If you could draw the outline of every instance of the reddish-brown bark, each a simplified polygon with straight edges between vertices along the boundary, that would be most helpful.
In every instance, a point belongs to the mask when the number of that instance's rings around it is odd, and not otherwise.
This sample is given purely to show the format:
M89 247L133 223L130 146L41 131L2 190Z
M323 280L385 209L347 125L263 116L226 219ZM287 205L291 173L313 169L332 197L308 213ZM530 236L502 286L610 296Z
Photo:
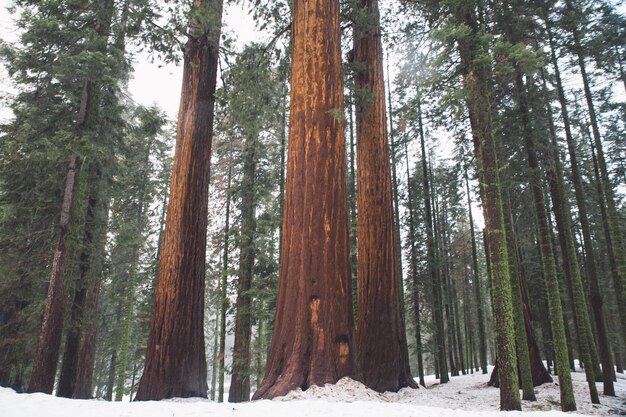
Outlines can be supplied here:
M218 44L220 29L222 1L196 0L195 7L205 7L212 19L209 33L191 34L185 49L183 79L170 196L154 300L150 335L147 347L145 368L138 387L136 400L157 400L174 397L207 397L206 365L203 324L205 275L205 262L209 175L218 55ZM204 25L198 24L191 27L193 33Z
M292 74L290 139L285 194L282 253L275 325L263 383L254 395L255 399L277 397L295 389L335 382L342 377L353 374L352 303L346 188L344 125L341 115L343 107L343 87L340 48L339 3L331 0L295 0L293 6L293 25Z
M357 96L368 98L356 103L358 184L357 190L358 220L358 319L356 337L358 375L364 384L378 392L395 391L407 386L418 388L410 373L405 327L400 311L400 278L398 264L388 140L387 136L384 85L383 62L378 4L378 0L361 0L359 4L368 16L363 25L355 24L354 45L355 81L356 88L365 92Z

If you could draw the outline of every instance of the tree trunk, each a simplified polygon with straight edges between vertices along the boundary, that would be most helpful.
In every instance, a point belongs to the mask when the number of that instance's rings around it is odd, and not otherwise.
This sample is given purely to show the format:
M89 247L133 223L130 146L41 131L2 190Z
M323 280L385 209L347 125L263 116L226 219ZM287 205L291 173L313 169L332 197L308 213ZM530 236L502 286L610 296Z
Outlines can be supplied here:
M275 323L264 380L254 398L274 398L295 389L335 382L343 376L354 375L352 330L353 325L346 186L344 128L341 113L344 104L340 46L339 3L334 1L320 0L310 4L303 0L293 2L293 36L290 140L284 210L282 251Z
M548 222L545 201L540 181L538 161L532 134L526 132L525 136L526 148L530 173L529 183L532 191L536 217L541 262L544 275L548 302L548 307L552 331L556 365L559 373L559 384L561 395L561 405L562 411L575 411L576 407L573 391L570 372L568 370L567 338L565 332L565 325L561 306L560 293L556 265L551 238L551 230Z
M250 377L252 320L251 313L252 299L250 292L252 285L255 256L255 247L254 242L256 231L255 208L256 203L255 190L256 164L256 137L247 137L243 146L243 168L241 210L241 232L239 250L240 254L235 324L235 335L233 355L232 377L229 392L228 402L235 402L250 401Z
M416 244L415 219L413 195L412 191L408 150L408 146L405 141L405 155L407 174L407 192L409 212L409 231L410 253L410 271L413 288L413 295L412 293L415 324L416 353L417 357L418 372L419 384L425 387L423 356L423 350L421 334L420 301L418 274L418 256ZM423 135L421 112L417 114L420 130L420 135Z
M356 115L358 172L358 275L359 283L357 332L356 336L357 360L360 378L365 385L379 392L396 391L404 387L418 387L410 373L406 335L400 308L400 287L402 283L399 271L397 247L397 231L395 227L389 147L387 137L382 47L379 20L378 0L361 0L359 5L366 18L367 26L356 24L354 38L355 81L357 89L368 92L371 99L357 103Z
M349 219L350 247L350 262L352 278L353 305L354 319L358 317L358 249L357 228L357 212L356 177L355 164L356 160L353 106L354 95L353 90L354 86L350 82L349 87L348 113L349 133L349 175L347 175L348 181L348 195L350 215Z
M139 247L136 243L132 250L132 255L130 268L128 274L126 286L124 306L124 312L123 331L120 346L120 356L117 373L117 380L115 396L115 401L122 401L124 395L129 355L130 341L132 326L135 297L136 279L138 265L139 261ZM139 219L143 210L139 209Z
M52 264L52 269L41 328L39 333L36 351L33 362L33 369L27 392L40 392L51 394L53 390L65 316L66 288L66 268L67 255L66 250L68 233L70 228L71 214L76 188L78 172L81 164L79 156L75 154L70 157L67 173L59 225L60 230Z
M229 254L230 213L231 207L231 199L232 171L232 162L228 162L230 163L227 176L226 207L224 237L224 242L222 262L222 271L220 287L221 308L220 311L220 335L218 359L219 368L218 383L218 402L224 402L225 359L225 352L226 326L227 322L226 319L229 302L227 296L228 276Z
M522 390L522 400L536 401L536 397L534 393L529 351L527 342L528 338L526 331L521 294L521 288L520 269L518 261L516 247L517 245L511 213L510 200L506 196L503 202L504 214L504 219L507 236L507 245L509 260L509 268L511 276L511 283L512 299L515 318L516 338L516 347L518 363L518 376L519 374Z
M395 221L397 262L398 266L400 283L399 287L400 295L400 310L401 316L404 322L404 314L405 309L404 304L404 282L403 273L402 246L400 229L399 200L399 184L397 172L397 168L399 161L397 149L398 145L395 141L395 132L393 119L392 96L390 82L389 58L387 55L387 92L389 119L389 149L391 160L392 183L392 187Z
M602 371L605 395L614 395L613 379L610 371L613 367L610 351L610 345L608 339L606 321L603 310L603 301L600 293L595 251L592 240L581 177L578 166L578 161L568 113L567 103L562 83L553 39L549 24L549 20L545 19L547 32L550 44L551 61L553 66L561 112L570 159L572 180L574 187L579 218L582 232L585 255L585 264L591 292L590 300L598 334L598 343L602 365ZM552 146L553 152L557 150L556 136L552 135ZM558 154L554 153L554 159L558 161ZM621 318L623 307L619 306ZM549 121L552 124L551 117Z
M89 387L78 386L77 376L81 372L85 377L93 370L84 370L80 367L93 367L93 361L81 361L83 354L94 355L83 351L83 344L89 333L93 332L95 309L99 300L92 298L98 295L102 271L106 241L106 232L108 217L108 201L104 194L104 182L100 162L93 162L88 166L89 174L84 180L86 192L79 193L80 198L86 197L86 207L82 203L79 208L85 211L83 223L81 255L80 253L78 278L75 284L74 294L71 309L71 321L67 334L64 351L61 370L56 393L58 397L75 398L77 390L87 389L89 399L91 392L91 379L81 382Z
M441 297L441 287L439 281L439 274L437 270L437 257L433 227L433 222L432 209L430 195L430 182L428 172L425 139L422 128L420 132L420 142L422 157L422 166L426 228L427 240L427 249L428 269L431 281L433 300L433 317L435 325L434 334L436 349L436 360L440 383L444 383L449 382L448 370L445 352L446 353L443 315ZM417 93L417 101L418 111L421 115L421 99L419 91Z
M93 376L96 350L97 324L97 320L96 315L98 308L101 283L97 282L91 287L86 305L91 314L87 318L83 325L85 329L81 343L78 358L78 362L75 377L75 384L72 398L79 399L88 399L92 398Z
M573 48L577 57L585 95L596 151L602 189L606 205L606 214L608 226L607 237L608 249L612 256L611 266L614 288L621 320L622 343L626 343L626 256L624 252L623 237L619 216L616 207L614 192L608 172L603 150L600 132L588 77L578 27L572 28ZM566 4L569 12L578 13L571 1L567 0Z
M500 369L499 379L500 383L500 410L517 410L521 409L517 371L514 322L506 240L502 206L502 196L499 175L499 163L497 159L497 150L493 135L491 97L491 69L480 60L485 48L480 43L480 31L475 17L469 7L461 5L456 12L458 19L471 29L473 36L459 40L459 50L464 80L464 86L468 93L467 103L469 111L475 154L478 165L478 174L481 185L488 251L491 266L494 316L495 317L497 358Z
M477 308L479 348L480 365L484 374L488 374L487 365L487 342L486 338L482 291L480 280L480 275L478 269L477 252L477 248L474 227L469 184L469 180L467 172L467 167L464 171L468 203L468 209L470 233L472 248L472 266L474 278L473 283Z
M211 18L208 33L198 33L208 22L191 22L191 33L185 49L182 90L169 204L154 301L150 334L146 352L146 362L136 396L136 400L157 400L174 397L207 397L206 365L203 321L206 238L208 203L208 187L218 56L222 9L222 0L196 0L195 7L204 11L203 19Z

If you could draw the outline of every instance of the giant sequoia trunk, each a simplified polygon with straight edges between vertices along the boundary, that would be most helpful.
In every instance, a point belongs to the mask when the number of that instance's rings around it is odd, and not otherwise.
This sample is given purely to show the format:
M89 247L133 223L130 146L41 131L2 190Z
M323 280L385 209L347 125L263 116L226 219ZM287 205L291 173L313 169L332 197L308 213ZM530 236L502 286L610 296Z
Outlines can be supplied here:
M182 88L169 204L152 314L151 328L146 353L146 363L136 396L136 400L157 400L174 397L207 397L206 363L203 326L204 304L206 235L208 204L208 188L218 55L218 47L221 24L222 0L195 0L195 7L204 12L196 15L210 21L192 22L190 35L185 50ZM208 27L207 33L196 33Z
M485 52L480 42L480 31L475 17L468 6L460 6L456 11L457 18L472 30L472 35L459 39L459 49L465 88L468 93L467 100L475 154L478 166L478 175L481 185L487 245L491 267L494 315L496 332L496 346L499 369L500 393L500 406L502 410L517 410L521 409L517 371L514 321L511 294L506 237L502 206L502 196L500 184L496 145L493 137L491 91L491 69L480 60Z
M353 374L352 301L346 187L344 128L341 116L343 105L343 87L340 49L339 2L327 0L308 1L295 0L293 4L293 33L290 141L285 192L282 251L275 323L264 380L254 396L255 399L281 396L294 389L335 382L342 377Z
M354 35L354 51L356 88L368 92L369 100L357 103L356 119L357 123L358 192L358 275L359 283L357 331L356 335L357 357L360 378L365 385L379 392L396 391L404 387L417 387L410 372L406 334L400 310L400 278L397 259L396 235L386 123L382 51L377 0L361 0L360 5L369 19L364 19L369 25L364 27L357 24Z

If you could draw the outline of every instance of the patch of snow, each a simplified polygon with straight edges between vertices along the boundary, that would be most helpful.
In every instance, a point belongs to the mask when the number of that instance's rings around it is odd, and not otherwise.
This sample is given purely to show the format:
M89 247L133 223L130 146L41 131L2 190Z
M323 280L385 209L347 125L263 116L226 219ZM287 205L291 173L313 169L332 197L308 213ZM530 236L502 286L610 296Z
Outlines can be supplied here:
M273 401L265 400L248 403L233 404L225 403L220 404L204 399L177 399L158 401L126 403L95 400L71 400L43 394L17 394L12 389L0 388L0 417L208 417L212 416L267 417L293 416L298 417L378 417L382 416L403 417L494 417L503 415L499 412L499 389L486 386L490 374L475 373L452 378L448 384L439 384L432 375L426 378L427 388L412 389L406 388L396 392L377 393L359 382L346 378L323 387L312 387L305 391L295 391ZM576 416L626 415L626 376L619 374L615 385L617 397L602 396L602 383L597 383L602 405L594 405L590 403L587 385L583 372L572 373L575 395L578 408ZM506 415L530 417L563 417L568 414L560 412L558 378L557 382L536 387L537 402L522 402L523 413L513 412Z

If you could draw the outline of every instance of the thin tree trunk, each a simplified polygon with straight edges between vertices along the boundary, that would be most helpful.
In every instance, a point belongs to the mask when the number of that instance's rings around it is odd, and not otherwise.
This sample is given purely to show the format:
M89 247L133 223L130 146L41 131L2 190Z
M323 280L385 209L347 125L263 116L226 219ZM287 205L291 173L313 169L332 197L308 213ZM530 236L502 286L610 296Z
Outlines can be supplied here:
M340 46L339 3L327 0L319 0L312 5L303 0L295 0L293 4L292 40L291 117L280 274L274 330L263 383L254 395L255 399L277 397L295 389L335 382L343 376L354 375L352 330L353 320L346 185L344 127L340 113L344 106Z
M561 78L553 39L549 24L549 20L545 19L550 46L551 61L553 66L561 112L570 159L571 171L577 205L579 221L581 225L585 254L585 264L591 292L590 300L598 333L600 353L602 365L602 372L604 384L604 395L610 395L614 392L612 377L607 371L613 368L608 340L606 323L603 311L603 300L599 288L599 282L596 264L596 257L591 235L580 172L579 171L574 139L572 134L567 104ZM553 152L558 148L553 134L552 144ZM620 313L620 317L624 317L621 312L626 312L623 306L618 306ZM554 153L554 158L558 159L558 154ZM557 177L561 176L557 172Z
M574 51L577 57L585 95L595 146L602 188L606 205L608 228L607 237L608 249L614 260L611 265L614 288L621 319L622 343L626 343L626 256L624 252L623 237L618 213L616 207L615 198L602 147L601 137L591 90L578 29L574 28L572 32ZM566 2L569 12L575 12L574 7L570 0Z
M115 374L117 358L117 351L112 351L111 358L109 362L109 370L107 382L107 390L105 394L104 399L108 401L112 401L114 388L115 384Z
M472 248L472 266L474 278L473 283L477 309L479 348L480 365L483 374L487 374L487 344L485 328L485 320L483 306L483 300L477 256L477 248L475 235L470 193L468 173L467 172L467 167L465 167L464 173L466 184L470 233Z
M174 397L207 397L206 364L203 331L205 262L208 201L208 187L218 56L222 9L222 0L196 0L195 6L205 20L210 15L211 24L206 33L199 33L206 25L201 22L191 22L191 33L185 49L182 91L168 213L153 309L151 328L146 354L146 362L135 400L157 400Z
M120 357L118 366L116 390L115 397L115 401L122 401L125 389L126 378L126 374L128 366L129 353L133 316L135 298L136 278L139 259L139 247L137 243L132 250L132 262L129 270L124 305L124 314L123 331L120 346ZM139 218L143 210L140 209Z
M218 361L219 363L218 352L219 339L220 309L218 304L216 312L214 333L212 359L213 359L211 377L210 391L209 397L211 401L215 401L216 397L217 375ZM221 285L221 278L218 283Z
M88 399L92 398L93 390L93 376L96 350L97 324L95 315L98 309L100 288L102 283L98 282L92 287L88 296L87 307L93 313L87 319L85 324L86 329L81 342L75 379L75 385L72 398L81 399Z
M416 217L414 211L414 205L412 189L410 178L410 170L408 150L408 146L405 141L405 155L407 174L407 188L409 212L409 231L410 253L410 272L412 280L413 290L413 304L415 324L416 351L417 359L419 384L425 387L423 356L423 351L421 335L420 301L418 277L418 264L415 227ZM423 135L421 113L418 113L418 119L420 130L420 135Z
M522 399L529 401L536 401L532 376L529 351L527 342L528 338L526 331L521 294L522 291L521 287L520 270L518 262L516 247L516 238L511 217L511 212L510 201L506 196L503 202L505 227L506 227L510 274L511 274L511 284L513 308L515 316L516 338L516 347L518 363L518 373L520 377L522 392Z
M433 289L433 313L435 325L435 337L436 351L440 383L445 383L449 381L448 371L445 353L445 340L443 316L440 290L439 277L437 270L437 259L433 227L433 220L430 195L430 184L426 157L425 139L422 128L420 132L420 141L422 157L423 193L426 223L427 251L428 267L431 285ZM419 90L417 93L417 104L418 112L421 116L421 98Z
M224 400L225 360L225 351L226 327L226 319L229 302L227 296L228 276L229 254L230 217L231 205L231 193L230 191L232 183L232 162L229 163L227 178L226 203L225 223L224 234L224 243L222 261L222 271L220 289L221 308L220 311L220 335L218 359L219 368L218 383L218 402L223 402Z
M256 231L255 206L256 202L255 192L256 174L256 136L246 138L243 147L243 168L241 210L241 232L239 250L240 256L239 263L238 286L236 305L235 332L232 373L228 402L235 402L250 401L250 375L251 353L252 318L251 314L252 300L250 293L252 287L253 273L255 258L255 247L254 242Z
M529 183L532 191L536 217L541 262L543 270L548 300L548 307L551 324L556 364L559 374L559 383L561 395L561 405L562 411L575 411L576 407L573 391L570 372L568 370L567 340L565 332L565 325L561 306L560 293L556 265L551 238L551 230L548 222L545 202L540 180L538 162L532 135L527 133L525 137L527 154L530 171Z

